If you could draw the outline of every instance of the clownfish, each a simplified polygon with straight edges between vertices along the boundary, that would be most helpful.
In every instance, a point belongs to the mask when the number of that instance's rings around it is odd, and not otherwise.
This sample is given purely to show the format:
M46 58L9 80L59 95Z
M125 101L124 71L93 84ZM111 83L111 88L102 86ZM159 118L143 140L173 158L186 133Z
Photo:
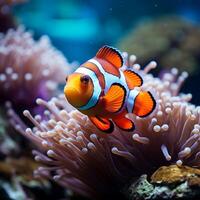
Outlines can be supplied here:
M135 128L134 122L126 117L126 113L132 113L140 117L146 117L155 109L156 103L154 98L149 91L139 91L134 88L139 87L143 84L143 80L141 76L131 69L124 70L120 69L123 65L123 58L121 54L117 49L108 46L104 46L97 52L96 56L84 63L72 74L67 77L64 89L65 96L69 103L84 114L88 116L91 121L97 128L106 133L112 133L114 129L114 124L119 128L125 131L133 131Z

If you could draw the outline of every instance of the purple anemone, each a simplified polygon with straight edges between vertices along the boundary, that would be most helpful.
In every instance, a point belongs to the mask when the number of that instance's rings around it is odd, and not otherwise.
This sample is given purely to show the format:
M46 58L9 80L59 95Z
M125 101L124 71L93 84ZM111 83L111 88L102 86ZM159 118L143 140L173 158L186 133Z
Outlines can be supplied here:
M64 83L66 75L68 74L69 70L72 66L68 62L61 52L60 52L53 47L48 37L47 36L43 36L37 41L34 40L31 33L24 30L25 29L21 26L15 30L11 29L5 34L0 34L0 85L1 97L0 102L3 103L9 101L18 109L23 106L23 107L32 108L35 102L36 98L41 97L39 98L47 99L53 96L56 92L59 84Z
M174 68L169 73L165 73L161 79L154 77L148 72L157 65L152 61L142 70L138 64L134 64L135 60L135 56L130 56L128 62L144 77L144 85L138 90L150 90L154 94L157 104L156 110L149 116L145 118L140 118L130 114L126 117L132 118L136 125L136 129L132 132L126 132L122 131L116 127L112 134L105 134L98 130L90 121L87 117L71 107L66 100L63 95L53 98L49 101L37 99L37 103L45 108L44 114L45 118L41 117L40 115L32 116L28 110L24 111L24 115L30 119L34 125L34 128L28 128L24 131L26 126L18 120L17 116L12 116L13 123L15 124L15 128L28 138L39 148L33 152L36 160L46 165L46 167L40 167L34 174L45 176L51 178L63 186L70 189L76 193L94 199L110 199L119 194L119 191L130 181L135 177L145 173L150 174L160 166L173 164L200 167L200 108L188 103L191 99L191 94L180 94L179 91L187 75L186 71L179 75L178 70ZM125 58L128 55L124 54Z

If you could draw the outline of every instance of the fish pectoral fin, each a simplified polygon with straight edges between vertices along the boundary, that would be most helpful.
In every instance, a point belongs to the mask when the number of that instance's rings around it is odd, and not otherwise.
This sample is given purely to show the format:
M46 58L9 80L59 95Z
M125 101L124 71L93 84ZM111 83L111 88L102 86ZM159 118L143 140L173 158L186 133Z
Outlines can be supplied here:
M126 70L123 72L126 79L127 84L130 90L134 89L135 87L139 87L143 84L143 80L140 75L135 72L131 70Z
M123 59L120 52L116 49L112 47L110 47L106 45L99 49L99 50L96 55L97 58L104 59L109 62L117 68L118 68L122 67L123 63Z
M120 118L113 119L113 120L117 127L125 131L133 131L135 128L135 126L133 122L129 119L125 117L118 117Z
M156 104L155 100L150 92L140 92L137 96L135 100L135 103L133 109L133 113L138 116L141 117L145 117L152 113L156 106Z
M112 133L114 129L114 126L111 120L104 118L102 118L98 116L93 116L95 117L89 117L89 118L94 125L100 130L106 133Z
M117 83L114 83L110 88L106 94L106 95L102 97L102 99L105 104L105 110L112 113L118 112L123 106L126 96L126 92L125 88L121 85Z

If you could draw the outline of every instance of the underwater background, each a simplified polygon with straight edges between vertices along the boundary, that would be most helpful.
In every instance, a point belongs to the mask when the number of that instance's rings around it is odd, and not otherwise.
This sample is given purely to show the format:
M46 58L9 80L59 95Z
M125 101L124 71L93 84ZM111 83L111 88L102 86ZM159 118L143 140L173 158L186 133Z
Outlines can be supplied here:
M71 200L96 199L200 199L200 84L200 0L170 0L166 1L152 0L53 0L0 0L0 200L14 200L41 199L56 200L67 199ZM156 95L157 109L155 114L143 119L132 117L137 126L136 131L129 133L116 129L113 134L105 136L91 124L87 117L81 114L70 105L63 96L63 89L67 75L73 72L80 64L93 57L102 45L110 45L120 50L123 54L126 63L143 74L144 82L142 89L153 90Z
M193 37L191 45L198 46L199 42L198 36L194 37L193 35L187 36L189 29L192 33L192 27L186 30L188 24L198 27L200 20L199 7L200 9L200 2L196 0L189 1L185 0L172 0L166 1L144 0L139 1L129 0L118 0L114 1L110 0L104 1L95 0L97 1L88 0L84 1L80 0L47 0L33 0L16 6L13 11L19 22L23 24L30 30L34 31L34 37L37 38L45 34L51 38L52 42L58 49L62 51L69 61L75 61L82 62L93 56L99 47L105 44L121 47L120 43L123 43L123 39L133 37L133 41L130 45L129 49L133 48L131 53L137 54L139 46L148 48L149 52L155 51L154 42L156 42L157 46L166 45L165 47L161 47L154 53L141 52L140 54L145 54L146 59L156 59L162 51L167 51L166 60L169 56L171 63L166 64L170 67L183 67L189 71L195 70L189 68L194 68L198 69L199 58L193 58L196 56L189 50L181 49L185 41L185 37L181 40L179 45L174 44L168 48L166 44L162 44L163 41L151 41L158 37L157 40L162 36L162 32L159 28L159 23L170 33L162 37L170 40L166 42L173 42L173 38L170 38L170 34L175 34L175 40L180 40L179 36L186 33L186 37ZM198 96L199 91L196 87L194 90L189 80L185 85L186 91L191 91L194 95L193 101L197 103L200 99ZM178 51L169 55L167 52L175 48L179 49L181 56ZM174 21L172 16L176 17L177 25L173 26ZM140 41L144 34L146 40L140 44ZM126 43L121 50L127 51ZM198 77L194 76L193 82L198 81ZM173 58L178 54L178 62ZM138 35L134 35L134 29ZM146 30L141 29L142 25ZM137 37L141 34L140 38ZM154 27L148 27L152 25Z

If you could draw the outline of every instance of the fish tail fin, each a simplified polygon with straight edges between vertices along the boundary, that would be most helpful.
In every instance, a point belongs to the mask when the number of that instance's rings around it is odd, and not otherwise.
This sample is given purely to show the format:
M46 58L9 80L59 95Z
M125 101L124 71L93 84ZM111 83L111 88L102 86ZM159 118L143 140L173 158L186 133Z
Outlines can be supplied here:
M144 91L140 91L135 100L134 108L133 109L133 113L138 116L141 117L145 117L152 113L156 106L156 103L154 98L150 92L148 91L149 92Z

